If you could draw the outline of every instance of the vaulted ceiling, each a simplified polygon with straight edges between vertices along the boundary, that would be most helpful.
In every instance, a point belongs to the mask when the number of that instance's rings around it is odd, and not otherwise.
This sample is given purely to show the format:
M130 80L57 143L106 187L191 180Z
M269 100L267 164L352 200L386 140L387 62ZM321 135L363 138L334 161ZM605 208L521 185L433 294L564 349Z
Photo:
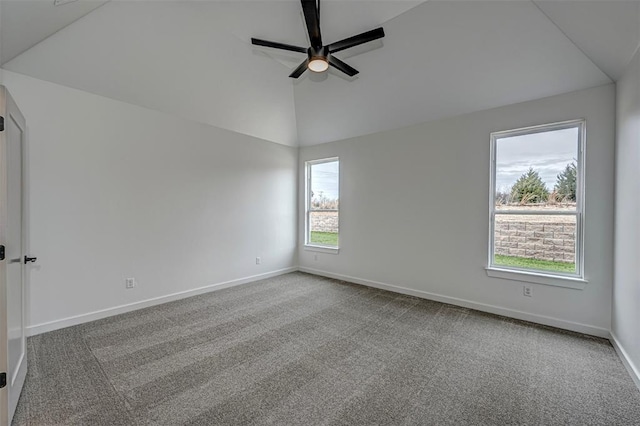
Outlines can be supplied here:
M2 0L1 31L3 68L26 75L292 146L322 143L605 84L618 79L640 42L640 3L633 1L489 1L323 0L321 11L321 25L325 42L331 42L383 25L386 38L336 55L361 71L352 79L332 70L322 75L305 74L297 81L287 77L305 55L250 46L251 36L298 45L308 44L299 0L275 1L115 1L80 0L53 8L53 0Z
M108 0L77 1L58 6L54 5L54 0L49 1L13 0L0 0L3 13L0 23L0 31L4 36L0 59L0 65L5 63L27 50L39 42L104 4Z

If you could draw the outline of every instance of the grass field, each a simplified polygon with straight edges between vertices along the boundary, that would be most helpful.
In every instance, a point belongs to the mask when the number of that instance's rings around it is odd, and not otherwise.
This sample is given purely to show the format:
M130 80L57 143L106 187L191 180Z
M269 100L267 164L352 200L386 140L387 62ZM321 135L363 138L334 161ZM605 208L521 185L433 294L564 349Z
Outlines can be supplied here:
M575 273L575 264L566 262L558 262L510 256L499 255L495 255L494 261L496 265L530 269L554 271L554 272Z
M331 246L338 246L338 233L323 232L311 231L310 242L313 243Z

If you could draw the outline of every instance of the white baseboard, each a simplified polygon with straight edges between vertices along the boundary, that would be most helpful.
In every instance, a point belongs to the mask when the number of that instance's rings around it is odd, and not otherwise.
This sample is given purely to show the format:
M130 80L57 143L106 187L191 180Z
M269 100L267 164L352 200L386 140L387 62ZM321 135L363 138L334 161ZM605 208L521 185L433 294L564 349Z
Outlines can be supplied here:
M613 331L610 334L610 341L612 345L615 349L617 353L623 364L629 373L639 390L640 390L640 369L636 366L622 346Z
M609 339L610 335L609 330L584 324L541 315L534 314L502 307L475 302L468 300L412 289L384 283L325 271L306 267L297 268L302 272L318 275L341 280L398 293L468 308L503 316L550 326L581 333Z
M513 318L537 323L609 339L612 335L609 330L564 320L476 302L398 286L306 267L290 267L274 271L214 284L194 289L127 304L40 324L27 327L26 331L28 336L31 336L99 319L201 294L231 287L292 272L299 271L342 280L358 284L459 306Z
M128 312L173 301L201 294L219 290L285 274L297 271L298 267L290 267L265 273L214 284L190 290L175 293L128 304L87 313L27 327L26 330L27 336L32 336L104 318L111 316Z

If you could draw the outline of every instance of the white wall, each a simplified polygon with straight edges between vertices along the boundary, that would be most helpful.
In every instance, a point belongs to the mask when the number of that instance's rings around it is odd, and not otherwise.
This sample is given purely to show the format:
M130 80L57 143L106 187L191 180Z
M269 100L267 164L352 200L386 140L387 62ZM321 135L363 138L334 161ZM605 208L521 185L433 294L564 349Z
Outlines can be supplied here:
M616 173L615 258L615 275L613 293L612 320L612 334L625 352L627 362L634 368L637 382L640 387L640 219L640 54L637 53L624 75L617 83L617 114Z
M64 322L42 327L46 323L179 292L293 267L296 263L296 209L297 149L209 126L5 71L5 83L27 118L29 151L31 251L39 260L31 271L29 324L36 332L70 323ZM125 277L136 277L138 285L135 289L125 290ZM256 256L262 257L262 265L256 265Z
M470 114L459 117L341 141L301 148L299 169L302 173L305 160L339 156L341 163L340 251L338 255L313 253L303 248L304 210L299 213L299 263L302 268L375 285L383 284L398 286L413 294L608 337L611 318L611 307L613 248L613 207L615 115L615 85L607 85L586 90ZM487 260L490 132L566 120L587 118L585 244L587 287L581 290L533 284L533 298L523 297L523 282L487 277L485 270ZM302 184L298 196L304 197Z
M29 141L31 250L40 260L31 272L29 323L35 331L48 329L41 325L84 314L295 266L298 254L300 267L374 284L383 282L428 297L606 336L610 327L613 265L613 164L615 88L610 85L357 138L300 149L299 160L295 149L197 123L6 71L5 82L28 119ZM487 277L485 272L488 228L489 132L576 118L587 118L586 276L589 282L584 291L534 284L534 298L522 297L522 282ZM341 249L339 255L319 254L296 248L296 180L305 160L339 155L341 162ZM136 277L139 287L125 291L124 277ZM303 238L303 213L298 224L299 238ZM255 265L255 256L262 256L262 265Z

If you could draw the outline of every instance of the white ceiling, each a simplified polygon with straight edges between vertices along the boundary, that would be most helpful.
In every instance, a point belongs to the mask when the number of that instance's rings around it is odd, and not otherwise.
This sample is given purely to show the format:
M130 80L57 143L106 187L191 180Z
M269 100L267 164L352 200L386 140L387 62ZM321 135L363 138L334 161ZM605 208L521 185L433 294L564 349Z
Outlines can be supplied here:
M357 80L351 81L332 75L321 84L305 79L297 85L295 95L299 137L303 144L312 144L424 122L604 84L611 81L581 52L530 2L450 2L427 2L415 8L411 12L387 23L384 48L350 59L351 66L364 71Z
M307 45L299 1L111 1L42 41L3 66L12 71L288 145L307 145L377 132L426 121L600 85L619 77L640 42L640 10L636 1L474 1L328 0L321 4L321 26L326 43L383 25L387 35L383 40L336 54L362 72L352 80L332 70L326 75L305 75L297 82L286 77L305 55L250 46L250 36L293 44ZM30 11L7 8L4 3L29 3L2 0L2 23L3 53L20 51L13 30L3 22L21 20L26 29ZM79 0L60 9L88 1Z
M254 36L303 45L307 44L300 5L294 1L279 2L135 1L112 1L58 32L5 65L6 69L112 98L171 113L187 118L288 145L298 145L292 83L288 76L290 70L266 54L280 55L250 46L250 37ZM364 10L353 2L329 3L321 9L325 40L340 39L358 31L376 26L412 6L416 2L382 1L366 5ZM298 54L295 59L296 65L305 58Z
M54 7L54 0L0 0L3 13L0 22L1 40L2 42L0 64L4 64L62 28L70 24L105 3L106 0L89 0L77 1Z
M539 0L535 2L544 14L551 20L598 66L610 77L615 80L621 77L625 67L630 61L640 41L640 1L611 0L607 1L577 1Z

